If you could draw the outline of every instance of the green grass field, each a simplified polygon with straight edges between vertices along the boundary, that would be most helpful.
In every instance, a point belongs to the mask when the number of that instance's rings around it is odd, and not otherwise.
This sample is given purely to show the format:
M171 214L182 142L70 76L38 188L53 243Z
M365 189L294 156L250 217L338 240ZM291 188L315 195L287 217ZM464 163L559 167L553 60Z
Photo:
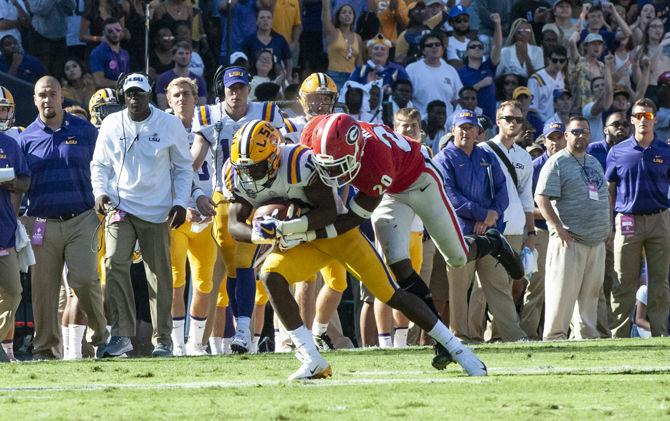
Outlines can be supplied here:
M289 384L285 378L300 365L292 354L270 354L190 358L115 360L92 360L77 362L43 362L0 365L0 413L3 419L154 419L262 419L266 420L323 419L371 420L386 419L604 419L668 419L670 415L670 339L645 340L603 340L587 342L533 343L478 346L475 350L489 368L489 378L467 378L455 364L440 372L431 368L432 349L414 348L398 351L369 350L332 352L325 355L335 370L332 379Z

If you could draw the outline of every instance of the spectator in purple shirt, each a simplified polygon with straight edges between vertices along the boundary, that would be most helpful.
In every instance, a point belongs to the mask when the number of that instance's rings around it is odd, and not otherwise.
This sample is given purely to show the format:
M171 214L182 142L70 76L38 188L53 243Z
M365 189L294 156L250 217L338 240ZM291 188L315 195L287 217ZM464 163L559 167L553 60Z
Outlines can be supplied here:
M472 234L481 235L493 228L504 230L504 212L508 205L506 178L495 155L491 152L476 146L479 124L474 111L463 109L455 116L452 132L455 141L449 143L434 159L444 174L446 191L457 215L463 234L467 235ZM496 271L497 261L491 256L484 256L459 268L447 267L450 283L449 294L450 326L455 335L461 339L482 340L471 337L468 326L468 292L476 271L479 277L491 311L502 339L506 341L514 341L527 337L519 325L519 320L513 300L511 286L506 277L488 276L492 271Z
M45 75L47 71L38 58L27 53L21 51L16 38L11 35L5 35L0 41L0 51L2 55L0 59L0 71L8 73L18 78L26 81L33 84L36 80Z
M30 173L24 156L14 139L4 134L0 134L0 167L4 170L13 169L14 179L0 183L0 340L4 340L13 327L15 312L20 302L22 289L19 272L19 261L15 247L15 234L17 226L17 213L21 195L28 190L30 183ZM0 350L0 362L8 362L8 357L4 349L5 343Z
M89 58L89 64L90 70L94 77L97 88L115 88L118 77L123 73L130 73L130 58L128 52L121 47L120 42L123 36L123 28L118 19L112 18L105 20L103 34L104 38L100 45L93 50Z
M101 349L107 336L106 321L103 310L101 289L97 269L97 230L99 221L93 209L94 202L90 172L90 164L93 154L97 132L94 126L82 119L64 112L62 107L63 97L59 82L51 76L45 76L36 82L33 100L40 115L20 135L19 142L32 176L30 188L27 194L29 204L23 221L32 240L36 261L32 271L32 297L35 329L33 359L53 359L58 355L60 328L58 321L58 299L64 263L67 267L67 281L74 291L93 331L93 344Z
M607 157L605 174L609 184L610 201L614 203L615 221L614 248L614 265L620 282L612 289L612 317L610 325L613 337L629 337L631 325L629 315L635 303L635 293L638 286L643 249L646 257L648 280L648 315L653 336L666 336L668 332L668 314L670 310L668 271L670 264L670 221L668 192L670 188L670 145L655 138L654 127L657 108L653 101L646 98L634 102L630 119L634 127L634 134L611 148Z

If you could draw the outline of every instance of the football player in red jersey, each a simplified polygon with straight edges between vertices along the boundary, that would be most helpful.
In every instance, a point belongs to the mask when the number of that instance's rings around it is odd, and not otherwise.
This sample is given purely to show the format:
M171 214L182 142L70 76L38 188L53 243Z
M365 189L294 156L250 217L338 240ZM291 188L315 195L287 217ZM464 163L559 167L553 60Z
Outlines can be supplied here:
M495 228L488 229L484 235L463 236L454 211L447 197L441 174L430 158L422 152L420 143L397 133L385 126L359 122L346 114L339 113L314 118L304 129L302 142L314 150L314 163L323 182L331 187L340 187L351 183L359 192L350 202L348 213L337 218L332 227L316 233L319 237L347 231L371 217L377 241L381 246L400 287L421 297L437 315L429 288L412 267L409 254L409 231L415 214L419 215L431 237L449 265L459 267L474 259L490 254L500 262L513 279L520 279L524 275L519 256ZM442 368L451 361L442 349L434 361L435 368Z

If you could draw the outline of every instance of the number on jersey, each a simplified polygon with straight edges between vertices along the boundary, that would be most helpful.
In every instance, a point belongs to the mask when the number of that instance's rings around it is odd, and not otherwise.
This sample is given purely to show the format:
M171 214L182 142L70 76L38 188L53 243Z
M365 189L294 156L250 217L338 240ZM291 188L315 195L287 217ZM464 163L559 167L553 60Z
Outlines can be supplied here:
M373 186L373 190L380 196L384 194L388 188L392 183L393 179L389 176L385 174L381 177L380 184L379 184Z
M411 146L407 140L401 135L388 129L386 126L381 125L373 126L373 131L377 138L384 143L387 147L391 148L391 142L395 143L397 147L406 152L411 151Z

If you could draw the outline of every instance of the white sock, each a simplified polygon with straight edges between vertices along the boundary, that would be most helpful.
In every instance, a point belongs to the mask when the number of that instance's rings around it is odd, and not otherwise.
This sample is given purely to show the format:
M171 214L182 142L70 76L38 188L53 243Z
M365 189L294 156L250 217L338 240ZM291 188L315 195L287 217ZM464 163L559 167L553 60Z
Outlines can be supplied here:
M223 343L222 352L224 354L232 354L231 346L232 338L225 338L224 336L222 343Z
M202 342L204 334L206 322L206 319L200 320L191 317L190 319L189 338L189 342L198 345L202 345Z
M82 342L86 329L86 325L69 324L68 328L69 332L69 351L71 359L82 359Z
M236 330L239 331L248 332L250 329L250 324L251 320L250 317L245 317L241 316L237 318L236 325Z
M253 337L252 342L250 353L257 353L258 351L258 345L260 340L260 336L259 334L255 334Z
M185 337L184 331L185 321L183 317L179 319L173 319L173 328L171 334L171 338L173 343L175 347L184 347L185 343L184 342L184 335Z
M403 348L407 346L407 344L408 328L406 327L404 328L396 328L394 335L393 341L395 349L396 348Z
M67 360L71 359L70 354L70 341L69 337L70 337L68 326L62 326L61 324L62 341L63 349L63 360Z
M388 333L381 333L383 334L378 334L378 339L379 347L383 349L387 348L391 348L393 347L393 343L391 335Z
M312 334L315 336L320 336L325 333L326 333L328 327L328 323L322 324L324 323L319 323L315 320L314 320L312 328Z
M6 342L2 342L2 347L5 352L6 356L7 354L8 359L13 360L15 359L13 348L13 340L9 340Z
M309 356L313 358L320 357L320 355L317 349L311 333L304 324L296 329L288 332L295 346L297 351L305 355Z
M459 350L463 349L463 345L442 322L438 320L434 327L427 333L433 338L445 347L450 353L454 353Z
M219 355L223 354L223 339L222 337L218 337L210 336L209 341L211 355Z

